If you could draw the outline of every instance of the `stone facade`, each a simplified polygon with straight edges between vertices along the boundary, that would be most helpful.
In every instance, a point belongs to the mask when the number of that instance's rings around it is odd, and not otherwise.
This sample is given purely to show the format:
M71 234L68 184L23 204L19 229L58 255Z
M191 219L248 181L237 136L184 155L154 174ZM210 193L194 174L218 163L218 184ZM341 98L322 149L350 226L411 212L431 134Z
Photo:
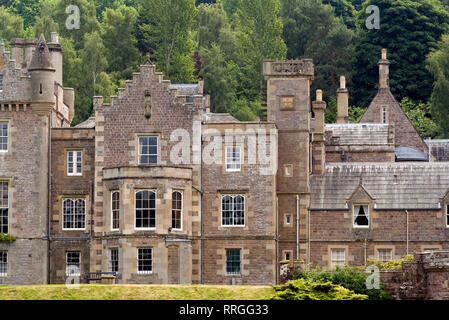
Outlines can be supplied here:
M76 127L70 127L74 112L74 91L62 85L62 50L55 33L48 45L43 38L12 40L12 54L0 47L0 74L3 86L0 92L0 124L7 124L7 148L0 153L0 182L8 185L8 233L18 238L12 244L0 243L0 252L7 252L7 273L0 271L0 282L13 284L64 283L73 277L71 265L76 267L82 282L101 280L101 275L113 274L115 283L144 284L274 284L280 281L280 261L288 260L301 265L308 264L330 269L337 263L360 265L383 254L387 260L422 251L447 249L448 237L449 167L431 146L431 162L398 162L397 147L410 147L428 156L430 148L419 136L388 90L388 61L384 52L380 64L380 91L359 124L348 124L348 91L343 77L338 92L338 124L324 124L325 104L322 90L317 90L315 101L311 101L310 87L314 76L313 62L308 59L293 61L264 61L263 72L267 85L267 121L240 122L228 114L210 114L209 98L203 94L203 84L170 84L148 59L108 104L103 103L103 97L93 97L95 115ZM356 225L359 207L363 207L365 225ZM2 200L0 211L4 212L5 204Z

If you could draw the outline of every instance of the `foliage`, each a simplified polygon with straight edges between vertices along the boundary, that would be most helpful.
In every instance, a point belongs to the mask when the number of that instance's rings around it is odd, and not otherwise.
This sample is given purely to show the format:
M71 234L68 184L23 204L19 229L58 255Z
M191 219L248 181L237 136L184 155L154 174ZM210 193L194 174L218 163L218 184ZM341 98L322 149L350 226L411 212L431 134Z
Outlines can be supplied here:
M428 69L431 73L435 81L433 85L433 90L431 96L431 112L432 116L439 128L439 138L449 138L449 105L447 102L447 98L449 95L449 34L446 35L443 35L442 39L438 46L437 50L433 50L429 55L427 59Z
M255 117L259 115L261 107L261 105L260 101L249 101L244 98L239 98L241 99L236 100L232 107L231 111L231 115L232 115L236 118L241 121L252 121L256 118Z
M196 9L194 0L144 0L139 6L139 15L137 25L137 38L140 51L144 54L150 52L153 61L161 72L162 71L166 77L175 82L180 83L190 83L194 81L193 75L194 71L194 63L192 58L194 53L195 45L192 34L191 29L194 24Z
M347 27L353 29L355 28L354 17L354 13L355 9L353 5L350 1L346 0L322 0L323 4L330 4L333 8L334 6L335 16L337 17L341 17Z
M0 39L3 39L9 42L12 38L17 37L22 37L24 32L23 19L6 8L0 5Z
M390 85L392 93L400 100L407 96L414 101L427 101L430 96L432 87L432 78L425 66L425 58L432 48L435 48L443 33L448 32L449 15L437 0L399 0L395 1L387 0L369 0L363 3L363 9L358 13L356 21L360 31L360 37L356 44L356 58L354 82L355 94L359 100L358 106L366 107L374 96L377 90L373 85L378 83L378 68L377 63L380 58L381 48L387 48L389 52L388 58L391 62ZM380 10L380 29L367 30L365 26L366 15L365 8L370 5L377 5Z
M274 300L365 300L369 297L365 295L357 294L348 289L330 282L321 282L313 281L302 278L290 281L283 285L278 286L274 286L275 293L267 297L267 299Z
M380 270L397 270L402 268L402 262L405 261L411 261L415 258L414 257L413 255L406 255L400 259L388 261L389 262L382 262L378 260L376 260L368 259L367 263L368 267L369 265L373 265L377 266Z
M2 242L13 243L16 239L16 237L14 236L8 235L10 234L0 233L0 242Z
M315 72L316 76L311 90L322 89L326 96L331 97L337 88L337 80L340 75L345 75L348 83L351 83L352 68L354 52L353 47L356 36L355 32L347 27L340 18L335 17L333 6L322 4L321 0L282 0L282 15L284 26L283 36L287 45L288 51L287 58L291 59L306 58L312 58L315 66Z
M360 107L354 106L349 106L348 111L349 122L352 123L358 123L362 117L366 109Z
M322 271L317 267L316 269L308 271L303 271L295 275L295 279L304 279L308 281L320 283L325 282L330 282L336 285L339 285L356 293L366 295L371 300L389 300L393 297L384 289L384 285L380 283L380 289L367 289L366 280L369 275L363 271L365 267L358 268L345 266L345 268L337 268L337 270L333 272L327 271Z
M435 138L438 133L438 126L436 122L432 119L431 112L431 103L415 103L406 97L401 101L400 105L419 133L421 137L426 138Z
M33 31L34 37L39 38L40 34L44 34L45 39L50 42L51 36L51 32L58 32L59 28L58 24L53 19L52 15L55 9L55 5L54 1L50 0L43 0L41 9L40 13L35 19L35 23L32 29Z

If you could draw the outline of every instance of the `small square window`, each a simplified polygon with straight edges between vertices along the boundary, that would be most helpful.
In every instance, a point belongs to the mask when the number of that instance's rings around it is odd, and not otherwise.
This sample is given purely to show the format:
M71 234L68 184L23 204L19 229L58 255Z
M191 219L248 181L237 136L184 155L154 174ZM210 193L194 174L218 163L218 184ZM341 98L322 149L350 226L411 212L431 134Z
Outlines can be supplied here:
M336 249L331 249L331 264L332 270L334 270L338 267L344 267L346 263L345 254L346 253L345 249L341 249L340 248Z
M285 223L288 225L292 224L291 223L291 215L286 215L285 218Z
M8 123L0 123L0 152L7 152L8 150Z
M66 276L80 276L81 274L81 253L78 251L71 251L66 253Z
M139 248L138 251L138 273L141 274L151 274L153 269L153 249L151 248Z
M241 271L241 250L239 249L226 249L226 273L229 275L239 275Z
M146 137L139 137L139 164L157 164L158 162L158 137L154 136L148 136Z
M293 166L291 164L288 164L284 165L284 176L287 177L291 177L293 174Z
M73 150L67 152L67 172L68 176L81 176L82 174L82 151L73 151Z
M353 209L354 213L354 227L359 228L368 228L369 226L369 210L368 205L354 205Z
M284 257L284 258L286 261L290 261L291 255L290 257L290 252L285 252Z
M392 254L392 249L388 249L388 248L386 249L378 249L378 260L384 263L392 260L393 259Z
M240 171L241 169L241 149L238 145L237 147L226 147L226 171L230 172L233 171Z

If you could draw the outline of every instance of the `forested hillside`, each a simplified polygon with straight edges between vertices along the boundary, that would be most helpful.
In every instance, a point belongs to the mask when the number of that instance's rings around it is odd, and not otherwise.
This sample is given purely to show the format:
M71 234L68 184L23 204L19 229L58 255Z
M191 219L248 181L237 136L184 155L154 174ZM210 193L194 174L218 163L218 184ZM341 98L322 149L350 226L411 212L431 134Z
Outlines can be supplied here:
M377 91L378 73L377 63L380 57L381 47L389 50L391 90L424 138L449 138L449 0L220 0L214 1L196 0L0 0L0 38L6 42L15 37L37 37L42 32L48 40L52 31L59 32L64 51L64 86L76 88L76 113L73 126L92 116L92 96L101 94L106 100L136 72L148 53L159 70L174 83L191 83L203 79L206 93L211 95L213 112L229 112L241 120L252 120L259 114L263 81L261 71L263 59L286 59L313 58L317 70L312 89L322 88L328 105L326 122L336 121L336 92L339 75L346 75L350 94L350 116L352 121L357 121ZM379 8L380 28L368 29L366 23L373 11L367 9L372 4ZM74 12L67 9L72 5L78 6L80 13L79 28L67 28L67 21Z

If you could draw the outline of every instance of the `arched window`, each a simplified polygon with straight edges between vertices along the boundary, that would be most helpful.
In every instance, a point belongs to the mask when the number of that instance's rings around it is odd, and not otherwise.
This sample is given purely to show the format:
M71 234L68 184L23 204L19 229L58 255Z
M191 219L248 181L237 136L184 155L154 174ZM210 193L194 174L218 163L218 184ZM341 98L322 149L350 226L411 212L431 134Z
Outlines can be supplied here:
M245 200L244 196L240 195L226 195L222 197L222 226L244 226L245 222Z
M172 194L172 229L182 230L182 193L178 191L174 191Z
M111 195L111 230L118 230L120 226L120 192L118 191L114 191Z
M154 191L150 190L142 190L136 192L135 201L135 229L151 229L156 228L156 195Z
M85 229L85 199L65 199L63 202L63 229Z

